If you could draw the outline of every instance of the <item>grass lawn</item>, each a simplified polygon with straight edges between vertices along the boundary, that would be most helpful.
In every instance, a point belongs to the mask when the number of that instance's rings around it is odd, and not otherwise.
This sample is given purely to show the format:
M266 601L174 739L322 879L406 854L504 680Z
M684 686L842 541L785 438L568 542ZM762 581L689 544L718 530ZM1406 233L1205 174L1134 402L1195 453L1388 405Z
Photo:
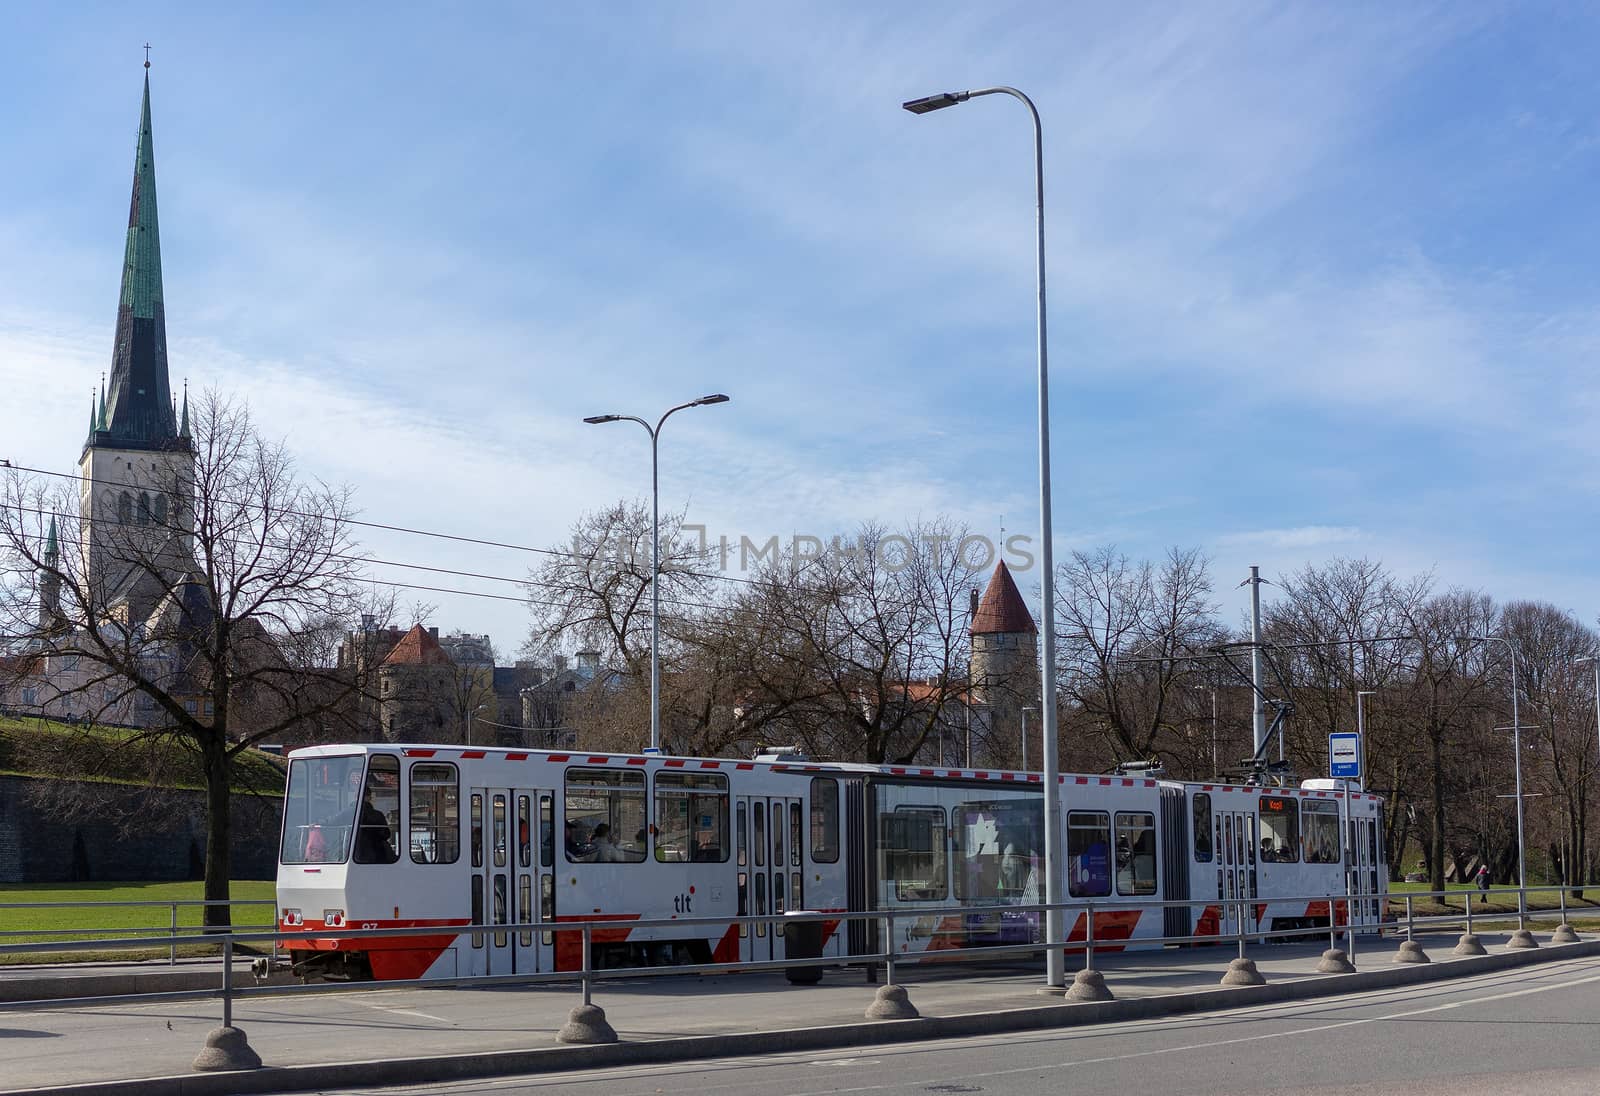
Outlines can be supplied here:
M69 724L52 720L0 716L0 773L114 783L149 784L151 772L161 772L161 786L190 789L204 789L204 779L197 756L173 739L151 741L140 739L140 732L124 728ZM280 795L285 781L282 760L257 750L246 750L234 760L234 791Z
M1474 884L1448 884L1444 901L1434 898L1414 898L1412 905L1416 917L1462 915L1465 908L1465 895L1470 894L1474 924L1482 916L1484 928L1500 928L1515 924L1517 901L1515 888L1492 887L1487 896L1482 896ZM1578 929L1600 928L1600 886L1585 886L1583 899L1574 898L1570 890L1566 896L1566 907L1569 912L1569 921ZM1528 911L1543 914L1531 927L1553 926L1559 918L1547 915L1561 909L1561 895L1554 890L1529 893ZM1430 889L1426 883L1389 883L1390 907L1395 916L1403 918L1405 913L1404 897L1408 894L1422 894Z
M166 934L171 929L171 907L109 905L92 908L0 909L0 947L12 943ZM109 903L195 901L202 899L203 883L196 881L169 883L108 882L46 884L0 884L0 903L77 902ZM0 964L145 958L167 954L166 948L157 952L121 950L51 954L27 953L0 953ZM231 921L238 930L271 929L274 925L274 906L235 906ZM273 881L237 880L231 884L230 895L236 901L275 898ZM179 927L199 928L203 912L201 906L179 906ZM213 946L193 944L180 947L180 954L207 954L216 950ZM22 938L12 933L41 930L52 935ZM69 930L91 930L74 936Z

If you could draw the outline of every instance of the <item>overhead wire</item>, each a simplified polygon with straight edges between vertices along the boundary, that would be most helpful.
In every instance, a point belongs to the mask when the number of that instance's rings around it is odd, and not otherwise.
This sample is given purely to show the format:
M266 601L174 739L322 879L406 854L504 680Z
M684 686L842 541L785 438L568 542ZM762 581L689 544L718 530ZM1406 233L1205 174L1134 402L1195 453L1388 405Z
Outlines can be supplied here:
M543 548L393 524L365 521L351 517L337 519L348 525L475 545L492 547L547 556L560 556L568 554L557 548ZM80 474L55 471L28 466L7 464L6 466L18 471L85 483L88 478ZM759 580L706 572L680 572L692 577L746 584L759 584ZM284 508L275 511L284 515L320 521L337 520L328 516ZM96 481L107 485L149 491L151 484L117 480ZM247 509L261 508L250 505Z

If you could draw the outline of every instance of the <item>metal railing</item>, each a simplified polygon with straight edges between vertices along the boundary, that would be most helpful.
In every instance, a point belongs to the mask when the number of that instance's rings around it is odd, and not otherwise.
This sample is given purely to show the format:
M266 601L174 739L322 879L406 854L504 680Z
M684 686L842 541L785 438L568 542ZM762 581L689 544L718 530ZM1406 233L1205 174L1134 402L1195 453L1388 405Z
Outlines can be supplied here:
M93 934L102 934L83 941L84 945L107 945L124 938L121 934L154 934L166 929L166 936L155 946L167 945L169 965L176 965L178 946L192 937L198 942L217 942L223 934L213 927L180 924L179 909L194 907L272 907L273 923L277 924L277 903L270 899L244 899L210 900L181 899L177 900L128 900L17 902L0 902L0 940L15 938L46 938L64 945L70 942L62 937L87 937ZM8 929L3 926L6 911L60 909L140 909L165 909L170 912L167 926L134 926L123 928L90 928ZM61 946L56 951L83 950ZM0 944L0 954L8 950L4 944Z
M929 961L990 960L1059 950L1065 955L1081 953L1084 971L1093 971L1096 953L1135 947L1236 944L1238 959L1246 959L1249 946L1289 940L1327 938L1332 950L1343 936L1349 960L1354 961L1356 936L1401 929L1410 942L1419 928L1462 924L1469 935L1477 921L1525 922L1554 917L1567 924L1566 885L1490 892L1500 899L1516 896L1517 909L1489 912L1486 894L1461 890L1382 895L1324 895L1157 900L1133 897L1032 904L980 906L959 905L867 911L800 911L759 915L636 919L625 923L630 934L668 928L678 938L713 938L731 926L766 927L776 939L784 938L786 927L810 922L867 923L879 931L878 946L857 954L841 949L831 954L707 963L595 968L595 930L617 931L616 920L586 920L430 925L375 929L337 929L207 932L200 926L181 939L219 946L224 967L219 988L139 994L143 1000L222 997L223 1027L232 1027L233 998L266 994L329 993L380 988L423 988L580 983L583 1006L591 1005L595 982L697 974L788 970L801 967L882 967L887 987L897 985L897 967ZM431 936L502 936L572 932L581 938L579 970L239 987L233 986L235 947L267 944L276 957L285 944ZM897 952L897 928L909 921L961 916L960 934L968 934L966 918L1010 914L1038 915L1037 927L1051 908L1081 917L1082 937L1051 943L1040 940L942 947L936 951ZM1111 937L1097 932L1096 918L1109 910L1218 909L1219 933ZM174 956L181 929L170 927L160 935L0 944L0 955L172 947ZM1326 903L1328 925L1282 928L1252 920L1253 907ZM0 908L81 908L99 905L169 907L217 903L192 902L1 903ZM1556 909L1530 910L1527 895L1552 892L1560 896ZM1353 904L1380 902L1379 917L1349 921ZM1421 899L1440 899L1447 912L1419 915L1415 904ZM1463 900L1460 913L1447 908L1452 899ZM55 930L55 935L77 935L89 930ZM0 936L40 935L48 929ZM273 904L256 899L232 905ZM1077 921L1068 921L1068 934L1077 931ZM835 933L842 944L849 934ZM1397 904L1402 914L1389 917Z

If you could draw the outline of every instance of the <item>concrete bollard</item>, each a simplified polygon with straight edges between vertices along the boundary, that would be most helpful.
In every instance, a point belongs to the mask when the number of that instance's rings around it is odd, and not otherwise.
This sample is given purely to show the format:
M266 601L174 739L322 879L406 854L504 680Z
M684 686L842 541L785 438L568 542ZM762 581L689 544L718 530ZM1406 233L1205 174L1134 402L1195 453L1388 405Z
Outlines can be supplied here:
M1402 942L1392 962L1399 964L1424 964L1431 961L1423 949L1420 943L1410 938Z
M1065 992L1064 999L1082 1002L1096 1002L1113 1000L1113 993L1106 987L1104 976L1096 969L1081 969L1075 974L1072 986Z
M1228 969L1219 983L1226 986L1244 986L1265 985L1265 979L1258 970L1254 960L1240 956L1230 961Z
M600 1045L618 1042L618 1036L606 1019L604 1011L601 1007L587 1003L575 1007L569 1015L568 1021L557 1033L558 1042L586 1045Z
M1533 949L1539 946L1532 933L1524 928L1520 928L1511 934L1506 946L1510 949Z
M1337 948L1331 948L1324 951L1316 968L1319 973L1352 973L1356 970L1344 950Z
M1580 938L1569 922L1563 921L1556 928L1552 936L1551 943L1568 943L1577 942Z
M876 991L874 1002L864 1011L865 1018L873 1020L893 1020L918 1018L920 1013L910 1001L904 987L894 984L885 984Z
M1470 932L1464 932L1453 950L1453 954L1459 956L1482 956L1487 954L1478 936Z
M204 1046L192 1063L193 1070L206 1072L251 1070L262 1068L262 1060L249 1045L243 1030L229 1025L211 1030L206 1037Z

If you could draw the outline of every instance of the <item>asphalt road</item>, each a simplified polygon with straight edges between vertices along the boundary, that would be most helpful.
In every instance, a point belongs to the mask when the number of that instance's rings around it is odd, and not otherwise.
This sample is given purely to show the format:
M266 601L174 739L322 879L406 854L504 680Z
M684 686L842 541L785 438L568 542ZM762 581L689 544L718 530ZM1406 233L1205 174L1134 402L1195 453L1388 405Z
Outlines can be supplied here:
M1361 1094L1438 1092L1456 1096L1493 1093L1590 1094L1600 1090L1600 960L1581 959L1443 983L1170 1019L1050 1032L876 1047L836 1054L779 1055L711 1062L501 1078L427 1087L328 1090L325 1096L380 1092L482 1094L569 1092L608 1096L763 1093L805 1096L828 1093L993 1094L1127 1093L1142 1096L1184 1096L1319 1093Z

